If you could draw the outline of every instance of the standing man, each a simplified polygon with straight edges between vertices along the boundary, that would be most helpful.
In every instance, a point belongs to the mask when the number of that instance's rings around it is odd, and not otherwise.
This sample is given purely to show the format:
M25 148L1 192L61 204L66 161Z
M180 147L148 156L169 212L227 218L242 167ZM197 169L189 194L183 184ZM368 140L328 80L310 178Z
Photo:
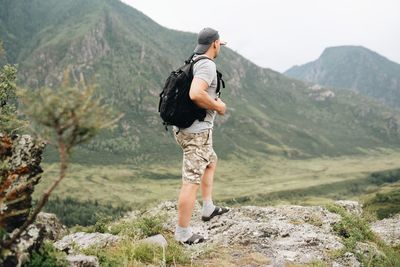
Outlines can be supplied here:
M182 129L174 128L174 135L177 142L181 147L183 151L182 182L178 203L178 222L175 232L175 239L183 243L190 244L196 244L204 241L204 237L198 234L193 234L189 225L199 186L200 186L203 201L202 216L202 221L208 221L215 216L220 215L229 211L227 208L214 206L212 199L213 180L217 162L217 156L213 149L212 136L213 124L216 114L224 115L226 111L226 105L217 95L216 91L218 82L216 69L216 65L213 60L219 55L221 45L227 44L220 40L218 32L211 28L204 28L198 35L198 43L194 51L195 55L193 59L200 56L205 56L209 59L202 59L195 63L193 67L193 81L192 81L189 94L192 101L200 107L206 109L206 116L204 121L196 120L190 127Z

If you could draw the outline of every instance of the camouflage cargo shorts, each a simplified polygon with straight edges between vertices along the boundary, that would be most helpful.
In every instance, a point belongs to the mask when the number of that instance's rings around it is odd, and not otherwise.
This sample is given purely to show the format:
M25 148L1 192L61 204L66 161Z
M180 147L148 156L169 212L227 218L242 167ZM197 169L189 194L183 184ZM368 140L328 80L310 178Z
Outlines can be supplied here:
M212 142L212 129L203 132L197 133L185 133L181 131L177 133L174 132L174 136L176 141L181 147L183 151L182 180L191 183L200 184L202 175L203 175L206 168L210 163L217 161L217 156L213 149Z

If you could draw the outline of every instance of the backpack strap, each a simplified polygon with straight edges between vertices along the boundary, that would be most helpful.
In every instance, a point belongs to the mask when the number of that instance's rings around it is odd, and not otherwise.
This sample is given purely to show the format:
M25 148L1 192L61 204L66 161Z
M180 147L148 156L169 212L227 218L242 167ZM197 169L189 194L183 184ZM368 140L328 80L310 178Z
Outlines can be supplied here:
M192 60L193 58L196 54L194 52L189 58L185 60L185 64L189 64Z
M191 64L190 67L189 73L190 72L192 76L193 74L193 68L194 64L201 60L206 59L208 59L212 61L213 60L206 56L200 56L195 59L193 59L193 58L195 54L194 53L191 57L189 63L186 59L185 64Z
M225 83L223 79L222 78L222 73L217 70L217 86L216 93L219 98L221 93L220 91L221 89L221 84L223 89L224 87L225 89Z
M212 59L206 56L200 56L195 59L191 59L192 64L194 64L203 59L208 59L212 61L214 61Z
M222 73L217 70L217 86L216 93L219 98L221 93L220 91L221 89L221 84L223 89L224 87L225 89L225 83L223 79L222 78ZM212 59L206 56L200 56L197 58L193 60L193 58L195 54L194 54L184 62L187 64L190 64L188 63L192 62L192 67L197 62L203 59L208 59L212 61L213 61Z
M194 59L193 59L196 54L197 53L193 53L189 58L184 61L185 63L186 64L195 63L202 59L208 59L213 61L212 59L206 56L199 56L198 58Z

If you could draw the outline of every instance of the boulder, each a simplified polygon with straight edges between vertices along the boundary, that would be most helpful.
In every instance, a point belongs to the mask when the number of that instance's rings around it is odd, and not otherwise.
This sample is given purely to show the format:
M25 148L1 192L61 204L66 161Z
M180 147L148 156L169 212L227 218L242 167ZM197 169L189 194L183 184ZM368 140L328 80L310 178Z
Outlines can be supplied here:
M67 227L61 223L55 214L43 212L40 212L37 216L36 220L36 224L39 224L43 225L44 229L45 238L54 241L61 239L61 238L69 233L69 231Z
M97 257L93 256L89 256L81 254L77 254L79 255L68 255L66 258L70 265L70 267L98 267L100 266Z
M167 240L165 239L163 235L159 234L152 236L141 240L140 242L152 244L158 245L165 248L168 244Z
M388 245L395 246L399 246L400 244L400 214L398 214L391 218L385 218L385 219L374 222L371 225L371 230L387 243Z
M113 244L119 241L121 237L106 233L92 233L78 232L63 237L62 239L54 243L54 246L58 249L67 253L68 254L73 254L77 252L75 247L82 249L87 248L93 246L100 247L104 247L108 245Z

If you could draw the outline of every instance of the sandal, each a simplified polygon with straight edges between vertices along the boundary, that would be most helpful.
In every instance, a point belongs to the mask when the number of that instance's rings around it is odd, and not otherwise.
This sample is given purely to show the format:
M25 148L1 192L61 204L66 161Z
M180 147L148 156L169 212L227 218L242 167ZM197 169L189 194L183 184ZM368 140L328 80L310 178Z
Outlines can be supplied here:
M198 234L193 234L189 239L181 243L191 245L201 243L205 241L204 237Z
M221 215L229 211L229 209L224 207L220 207L216 206L214 210L210 216L202 216L202 220L204 221L208 221L212 219L212 218L216 216Z

